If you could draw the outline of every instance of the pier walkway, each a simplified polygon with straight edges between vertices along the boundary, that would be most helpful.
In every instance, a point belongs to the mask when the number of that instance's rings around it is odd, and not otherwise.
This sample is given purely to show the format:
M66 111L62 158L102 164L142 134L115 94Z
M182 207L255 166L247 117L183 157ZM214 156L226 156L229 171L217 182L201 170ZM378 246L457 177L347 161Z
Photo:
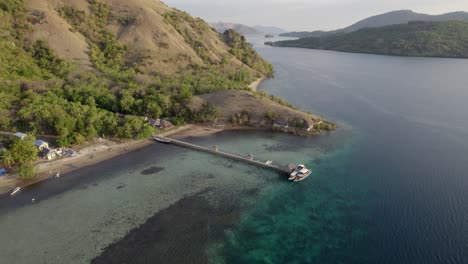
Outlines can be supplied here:
M209 148L170 138L158 136L159 137L153 137L154 140L161 143L172 144L200 151L209 153L231 159L244 162L253 165L274 170L281 173L285 173L289 174L290 170L288 167L276 165L272 163L268 164L264 162L252 159L254 158L245 157L221 151L213 148Z

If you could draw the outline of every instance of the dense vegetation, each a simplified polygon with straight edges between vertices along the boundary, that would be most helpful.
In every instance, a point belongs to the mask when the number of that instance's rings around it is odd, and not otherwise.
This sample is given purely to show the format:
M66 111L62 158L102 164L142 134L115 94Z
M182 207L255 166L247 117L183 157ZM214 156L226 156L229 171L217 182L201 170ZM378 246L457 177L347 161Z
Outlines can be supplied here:
M220 90L229 88L233 89L246 88L248 84L260 77L265 76L269 77L273 75L273 66L267 62L246 42L244 37L238 33L232 30L227 30L224 34L224 42L231 48L230 53L221 58L216 58L203 38L204 34L212 30L207 23L200 19L196 19L182 11L176 10L164 14L164 20L173 27L196 52L199 57L209 66L205 67L200 67L194 66L192 72L190 72L191 78L196 79L200 78L203 85L196 85L195 92L198 94ZM233 67L232 63L228 63L233 59L230 57L235 57L254 70L257 74L253 74L245 68L239 67ZM205 77L208 72L209 78Z
M4 22L0 39L0 61L2 65L0 72L0 129L4 131L16 131L29 132L33 134L47 134L59 136L58 144L67 145L76 143L79 138L91 138L102 135L125 138L135 137L140 138L148 136L152 133L152 128L140 118L119 118L116 112L120 111L135 114L142 114L148 110L152 116L160 114L159 109L155 109L151 102L132 97L132 100L125 100L128 95L134 96L130 89L132 83L128 80L125 89L111 90L121 78L112 79L113 75L109 73L109 78L93 73L76 75L72 78L67 78L74 65L61 59L49 48L45 42L40 40L33 42L28 41L25 36L34 23L34 14L25 11L23 0L10 0L0 6L1 18ZM108 73L114 69L120 74L123 68L112 68L120 63L115 59L120 51L108 51L111 49L116 50L115 45L102 44L100 48L96 48L98 53L102 54L103 59L94 61L96 65L105 64L101 68L103 73ZM103 43L107 39L116 39L103 32ZM95 19L89 21L101 21ZM140 108L135 105L139 104Z
M13 140L6 142L8 147L8 151L0 151L0 162L7 166L11 166L15 164L20 164L19 170L20 174L23 178L31 178L34 174L34 169L32 163L36 160L37 156L38 150L34 144L35 139L33 136L29 136L23 139L15 138Z
M273 76L273 69L272 65L265 61L263 59L252 47L251 44L246 41L244 36L240 34L233 30L228 30L223 33L227 43L231 48L230 52L238 59L247 65L258 71L266 76Z
M275 46L288 47L295 47L332 50L348 52L367 53L404 56L452 57L459 58L468 58L468 22L456 21L446 21L444 22L412 22L405 24L395 25L377 28L368 28L359 30L351 33L315 38L306 38L297 40L276 42L267 44Z
M195 19L182 12L167 13L166 18L184 37L195 49L200 57L209 61L208 66L192 65L188 70L170 76L164 75L150 76L151 80L143 82L138 80L138 60L133 60L132 55L127 46L118 40L117 36L106 28L110 20L115 19L108 4L99 0L89 0L90 12L79 10L67 5L62 6L56 11L73 27L69 30L81 32L90 46L90 59L96 71L73 71L77 66L58 57L44 40L31 41L25 36L41 18L41 13L27 12L24 0L7 0L0 3L0 105L0 131L18 131L59 136L58 143L66 146L96 137L143 138L153 133L153 129L143 120L143 116L157 118L161 117L170 118L176 124L182 124L189 121L200 122L208 122L215 119L219 110L208 104L194 112L187 106L193 95L226 89L247 89L249 83L259 76L252 75L246 66L234 68L226 62L235 56L233 54L214 62L209 55L210 50L197 36L185 30L185 22L200 31L211 31L208 25L200 19ZM271 75L271 66L261 58L243 41L235 49L250 66L259 72ZM127 25L136 22L134 17L119 17L118 23Z

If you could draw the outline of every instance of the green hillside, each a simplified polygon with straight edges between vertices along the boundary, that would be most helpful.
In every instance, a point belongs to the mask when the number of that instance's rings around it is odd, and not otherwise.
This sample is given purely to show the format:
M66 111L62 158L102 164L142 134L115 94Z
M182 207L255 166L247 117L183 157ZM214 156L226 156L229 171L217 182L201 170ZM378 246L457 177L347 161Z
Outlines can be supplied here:
M250 83L260 77L273 75L272 66L265 61L235 31L225 35L216 34L203 20L192 17L186 13L169 7L159 1L145 0L139 1L105 0L46 1L5 0L0 3L0 131L17 131L58 136L60 145L68 145L99 136L126 138L145 138L154 131L140 116L171 118L175 124L208 119L204 115L211 106L206 104L195 112L187 106L194 95L230 89L247 89ZM122 118L118 113L127 115Z
M349 33L323 37L307 38L289 41L283 41L265 44L281 47L294 47L331 50L347 52L379 54L388 55L406 56L433 57L468 58L468 22L456 21L445 21L443 22L414 22L377 28L367 28Z

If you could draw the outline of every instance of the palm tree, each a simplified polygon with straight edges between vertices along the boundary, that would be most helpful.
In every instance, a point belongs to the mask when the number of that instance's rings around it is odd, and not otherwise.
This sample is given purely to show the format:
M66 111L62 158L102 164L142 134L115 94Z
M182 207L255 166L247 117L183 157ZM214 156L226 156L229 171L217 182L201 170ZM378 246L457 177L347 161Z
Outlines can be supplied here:
M10 167L14 162L14 160L11 152L9 151L2 151L4 152L0 153L0 161L6 165Z

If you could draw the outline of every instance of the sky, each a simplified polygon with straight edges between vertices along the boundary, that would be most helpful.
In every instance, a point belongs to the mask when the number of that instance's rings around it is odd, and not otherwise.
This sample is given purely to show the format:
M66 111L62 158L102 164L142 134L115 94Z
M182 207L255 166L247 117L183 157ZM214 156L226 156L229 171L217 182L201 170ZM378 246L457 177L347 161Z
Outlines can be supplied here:
M186 11L194 16L202 18L208 22L233 22L252 26L259 25L277 26L291 31L302 30L328 30L346 27L366 17L396 10L409 9L419 13L438 14L455 11L468 11L468 0L163 0L167 5Z

